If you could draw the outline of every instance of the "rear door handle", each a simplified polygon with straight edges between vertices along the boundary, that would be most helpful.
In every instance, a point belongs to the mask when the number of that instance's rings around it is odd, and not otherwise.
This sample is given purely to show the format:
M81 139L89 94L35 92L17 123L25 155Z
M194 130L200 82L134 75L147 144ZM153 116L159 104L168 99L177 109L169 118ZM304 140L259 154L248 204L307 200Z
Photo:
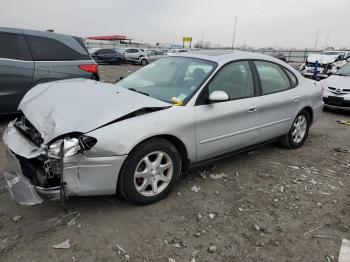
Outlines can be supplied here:
M291 100L294 102L298 102L300 100L300 96L296 97Z
M257 108L255 107L251 108L249 108L248 111L250 113L258 111L257 110Z

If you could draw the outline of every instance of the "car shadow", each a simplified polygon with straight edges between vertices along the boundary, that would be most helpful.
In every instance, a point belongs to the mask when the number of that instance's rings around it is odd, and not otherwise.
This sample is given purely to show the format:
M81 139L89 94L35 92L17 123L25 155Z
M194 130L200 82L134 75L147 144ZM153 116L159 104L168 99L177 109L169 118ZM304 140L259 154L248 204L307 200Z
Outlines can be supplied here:
M348 109L336 109L328 107L324 107L324 112L331 113L337 115L350 117L350 108Z

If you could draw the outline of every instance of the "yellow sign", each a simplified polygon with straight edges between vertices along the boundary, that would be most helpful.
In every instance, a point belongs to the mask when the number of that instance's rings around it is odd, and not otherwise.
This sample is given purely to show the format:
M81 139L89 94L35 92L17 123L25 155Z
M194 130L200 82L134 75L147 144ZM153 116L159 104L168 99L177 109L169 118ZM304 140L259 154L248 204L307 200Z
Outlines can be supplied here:
M192 37L183 37L183 42L192 42Z

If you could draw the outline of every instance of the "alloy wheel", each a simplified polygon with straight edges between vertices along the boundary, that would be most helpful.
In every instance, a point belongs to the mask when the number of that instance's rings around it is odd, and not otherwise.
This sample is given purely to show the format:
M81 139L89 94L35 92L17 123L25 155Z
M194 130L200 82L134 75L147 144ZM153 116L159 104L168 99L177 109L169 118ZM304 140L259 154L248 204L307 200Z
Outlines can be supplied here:
M301 142L304 138L306 134L307 126L307 120L305 116L303 115L299 115L293 124L292 137L293 142L297 144Z
M173 175L174 169L174 165L172 160L168 154L164 152L160 151L156 151L146 155L146 156L141 159L136 168L134 174L134 185L137 191L142 195L147 197L151 197L157 195L166 189L170 182Z

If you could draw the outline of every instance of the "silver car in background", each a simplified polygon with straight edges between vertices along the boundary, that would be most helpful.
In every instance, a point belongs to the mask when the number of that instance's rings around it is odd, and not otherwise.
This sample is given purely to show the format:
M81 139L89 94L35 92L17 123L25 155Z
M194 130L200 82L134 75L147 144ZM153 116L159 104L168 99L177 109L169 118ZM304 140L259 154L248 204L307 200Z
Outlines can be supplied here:
M319 82L324 87L323 99L326 106L337 109L346 109L350 110L350 63L348 63L344 66L334 74L325 79Z
M165 58L167 56L165 52L161 50L153 49L146 49L148 50L144 50L145 56L144 56L139 59L139 63L143 66L144 66L161 58Z
M181 173L186 173L192 167L204 164L224 156L268 142L279 140L288 148L297 148L303 145L311 126L320 116L323 108L322 89L318 84L301 76L298 72L287 64L272 57L250 53L212 50L180 54L158 60L146 66L114 85L81 79L58 81L39 85L28 92L19 106L24 116L11 122L2 136L10 158L5 177L12 196L21 204L36 204L42 201L41 195L60 197L62 201L68 196L79 196L113 194L118 193L127 200L139 204L149 204L164 198L174 186Z

